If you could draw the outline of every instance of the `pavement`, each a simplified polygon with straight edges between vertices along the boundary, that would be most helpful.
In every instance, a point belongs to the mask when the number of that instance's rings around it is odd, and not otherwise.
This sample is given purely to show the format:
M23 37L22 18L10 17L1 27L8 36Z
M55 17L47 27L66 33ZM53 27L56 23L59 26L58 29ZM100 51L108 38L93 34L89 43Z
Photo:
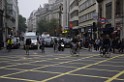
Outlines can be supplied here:
M64 52L56 52L55 54L52 48L47 48L45 53L41 53L41 51L39 50L32 50L30 51L30 55L25 55L25 51L21 49L12 50L11 52L7 52L6 50L1 50L0 53L0 82L124 82L124 54L111 54L111 56L112 57L108 58L101 57L99 53L97 52L89 52L89 51L84 49L80 50L79 56L74 56L70 55L70 50L66 48Z

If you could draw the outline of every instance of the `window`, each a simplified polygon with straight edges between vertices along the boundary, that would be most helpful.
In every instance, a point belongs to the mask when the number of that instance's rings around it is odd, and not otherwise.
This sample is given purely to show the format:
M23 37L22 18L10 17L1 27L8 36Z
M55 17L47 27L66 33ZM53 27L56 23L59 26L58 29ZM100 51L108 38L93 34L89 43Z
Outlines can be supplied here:
M86 14L80 17L79 20L81 22L83 22L93 19L93 15L97 12L96 11L92 11L92 12Z
M117 0L116 3L116 14L115 12L116 16L117 17L121 17L123 10L123 0Z
M95 4L95 0L86 0L85 2L81 4L79 8L81 8L78 10L82 11L94 4Z
M107 4L106 5L106 17L107 19L111 19L112 17L112 2L111 2Z

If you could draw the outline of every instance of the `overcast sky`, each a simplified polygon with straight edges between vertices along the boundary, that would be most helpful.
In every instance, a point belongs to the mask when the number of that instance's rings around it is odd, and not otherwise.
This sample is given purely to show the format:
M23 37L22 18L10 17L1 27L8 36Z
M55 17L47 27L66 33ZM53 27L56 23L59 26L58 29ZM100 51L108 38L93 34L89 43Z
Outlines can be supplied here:
M48 0L18 0L19 7L19 11L21 15L27 18L31 15L30 14L33 10L37 10L37 8L41 5L42 7L44 3L48 3Z

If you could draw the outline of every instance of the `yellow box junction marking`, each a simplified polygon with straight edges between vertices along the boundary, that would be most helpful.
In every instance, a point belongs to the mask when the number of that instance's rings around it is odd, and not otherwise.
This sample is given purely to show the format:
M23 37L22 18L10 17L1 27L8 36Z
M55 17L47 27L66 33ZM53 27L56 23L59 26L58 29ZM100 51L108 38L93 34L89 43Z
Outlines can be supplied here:
M104 82L110 82L122 75L124 74L124 70L120 72L111 78L110 78L106 81Z
M19 78L8 77L6 76L14 75L22 73L29 71L32 71L36 69L35 67L34 69L26 70L18 72L5 75L1 76L0 77L1 78L6 78L10 79L21 80L35 82L40 82L42 81L31 80ZM94 57L99 55L92 55L94 56L90 56L79 59L70 61L57 64L52 65L44 66L45 67L53 66L63 64L72 62L77 61L84 59L85 59L89 58ZM60 57L57 59L63 58L67 58L72 56L67 56L65 57ZM17 65L6 66L8 67L20 65L22 64L17 64ZM54 60L55 58L51 59L45 60L42 61ZM24 64L23 65L27 64L26 63ZM29 64L31 63L27 63L28 64ZM36 62L38 62L37 60ZM5 66L4 68L6 68ZM39 62L40 62L40 61L39 60ZM33 61L33 63L34 63L34 62ZM38 68L39 68L39 67L38 66ZM48 73L48 72L47 71L47 73ZM52 73L52 72L51 71L51 73Z
M78 68L74 70L64 73L61 74L47 79L43 80L42 81L42 82L46 82L57 78L71 73L78 71L82 69L84 69L92 66L97 65L110 60L117 58L121 56L124 56L124 53L123 55L115 56L111 58L105 60L92 64L90 64L86 66L84 66L80 68Z

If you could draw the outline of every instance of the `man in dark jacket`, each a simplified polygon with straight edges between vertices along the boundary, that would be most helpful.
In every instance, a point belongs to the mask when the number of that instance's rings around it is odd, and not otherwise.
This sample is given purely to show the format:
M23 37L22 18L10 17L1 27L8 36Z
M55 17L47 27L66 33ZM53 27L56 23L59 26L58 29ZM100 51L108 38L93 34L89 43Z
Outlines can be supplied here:
M104 39L103 37L103 48L105 48L105 51L108 52L110 47L110 41L109 36L106 35Z
M28 38L27 37L25 46L26 50L26 54L29 55L29 49L31 44L31 40L32 39Z

